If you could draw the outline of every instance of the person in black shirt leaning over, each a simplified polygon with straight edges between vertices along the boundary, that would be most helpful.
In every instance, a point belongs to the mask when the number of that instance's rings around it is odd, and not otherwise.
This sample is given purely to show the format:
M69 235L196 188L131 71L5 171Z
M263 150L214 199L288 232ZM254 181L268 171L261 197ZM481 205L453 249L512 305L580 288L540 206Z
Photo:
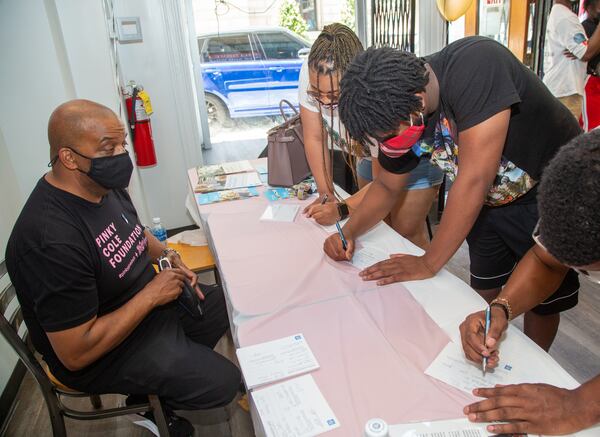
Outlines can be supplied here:
M468 37L453 43L425 60L392 48L368 49L353 60L341 82L339 105L341 119L352 137L365 143L377 144L380 150L378 157L382 170L357 210L343 228L348 244L345 252L338 235L332 235L324 243L324 251L335 260L351 259L354 248L354 240L387 215L395 199L405 183L407 173L422 159L429 159L442 168L453 182L441 222L430 246L423 256L395 255L360 272L363 280L376 280L379 285L400 281L417 280L432 277L443 267L467 237L471 266L471 284L488 302L493 300L507 280L518 261L533 244L531 233L537 221L536 185L546 164L561 146L581 132L576 119L548 90L537 76L513 56L507 48L488 38ZM577 304L578 276L571 271L555 294L525 316L525 333L547 351L554 339L560 319L560 312Z
M163 403L172 436L186 436L194 434L190 423L172 413L172 409L204 409L228 404L236 394L241 382L239 370L229 361L212 350L229 325L222 289L218 287L199 287L196 276L186 267L176 253L170 251L142 226L127 191L133 165L125 148L126 131L119 119L109 108L87 100L73 100L59 106L51 115L48 127L51 170L38 181L16 222L7 246L6 257L7 268L14 285L33 344L57 379L71 388L91 393L123 393L135 398L151 393L159 395ZM193 318L176 301L187 277L204 303L204 318ZM151 263L165 253L174 267L156 274Z

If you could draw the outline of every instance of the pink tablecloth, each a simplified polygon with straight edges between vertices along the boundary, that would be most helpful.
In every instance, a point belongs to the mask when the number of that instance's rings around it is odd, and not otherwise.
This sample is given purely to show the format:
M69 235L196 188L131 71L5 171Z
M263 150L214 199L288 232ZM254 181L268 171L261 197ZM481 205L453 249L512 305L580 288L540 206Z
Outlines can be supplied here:
M238 337L241 347L303 332L321 368L311 373L327 401L341 423L341 427L326 434L333 436L361 436L364 425L370 418L379 417L392 424L416 420L457 418L462 416L462 407L473 399L458 390L436 381L424 374L424 370L449 340L404 288L400 285L375 292L366 292L355 297L348 296L312 305L288 309L272 315L254 318L241 325L238 331Z
M327 434L339 436L360 436L367 420L379 416L391 424L415 420L456 418L462 416L462 407L473 398L425 375L424 370L450 340L400 283L378 288L373 282L364 282L358 276L358 270L347 263L333 262L324 255L322 245L327 233L312 221L299 214L294 223L263 222L259 219L269 202L262 197L201 207L200 211L220 269L230 309L235 312L234 337L239 346L246 346L303 332L320 365L320 369L311 373L341 423L341 427ZM307 201L286 200L277 202L306 205Z
M376 287L373 282L364 282L359 279L357 269L348 263L333 262L323 252L323 243L328 234L312 220L299 213L294 223L268 222L259 220L268 204L267 200L263 198L227 203L227 209L219 211L212 208L207 221L210 234L231 304L236 311L245 316L267 314L289 307L308 304L348 295ZM299 204L303 207L307 202L284 200L288 204Z

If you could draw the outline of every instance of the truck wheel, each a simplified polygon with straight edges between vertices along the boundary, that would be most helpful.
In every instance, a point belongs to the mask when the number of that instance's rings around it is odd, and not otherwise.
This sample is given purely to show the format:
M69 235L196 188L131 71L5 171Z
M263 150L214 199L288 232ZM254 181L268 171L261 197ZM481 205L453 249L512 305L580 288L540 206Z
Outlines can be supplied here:
M228 109L225 105L219 98L209 94L205 94L205 99L209 125L210 128L217 127L228 127L232 124Z

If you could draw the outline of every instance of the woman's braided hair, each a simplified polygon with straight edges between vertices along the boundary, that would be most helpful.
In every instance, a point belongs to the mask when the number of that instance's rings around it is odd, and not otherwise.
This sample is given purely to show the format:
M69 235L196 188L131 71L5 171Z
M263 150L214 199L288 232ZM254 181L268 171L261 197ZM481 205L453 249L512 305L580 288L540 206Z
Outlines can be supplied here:
M310 68L316 71L320 74L329 74L334 73L342 77L352 60L358 53L363 51L363 47L360 41L353 31L348 27L339 23L334 23L324 27L322 31L313 44L308 59L308 64Z
M400 122L410 120L410 114L422 111L422 100L415 94L424 91L429 79L429 75L425 67L425 62L414 54L387 47L381 48L370 48L356 56L350 65L341 81L341 92L339 102L340 119L351 136L358 141L363 142L367 141L367 135L377 138L397 130Z

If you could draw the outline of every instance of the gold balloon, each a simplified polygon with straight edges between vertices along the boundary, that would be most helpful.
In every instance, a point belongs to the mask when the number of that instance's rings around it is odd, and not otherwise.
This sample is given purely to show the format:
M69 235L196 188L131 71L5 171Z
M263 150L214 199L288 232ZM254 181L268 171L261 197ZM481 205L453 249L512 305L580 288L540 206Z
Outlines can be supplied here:
M469 8L473 1L474 0L436 0L438 8L443 17L448 21L453 21L464 15Z

